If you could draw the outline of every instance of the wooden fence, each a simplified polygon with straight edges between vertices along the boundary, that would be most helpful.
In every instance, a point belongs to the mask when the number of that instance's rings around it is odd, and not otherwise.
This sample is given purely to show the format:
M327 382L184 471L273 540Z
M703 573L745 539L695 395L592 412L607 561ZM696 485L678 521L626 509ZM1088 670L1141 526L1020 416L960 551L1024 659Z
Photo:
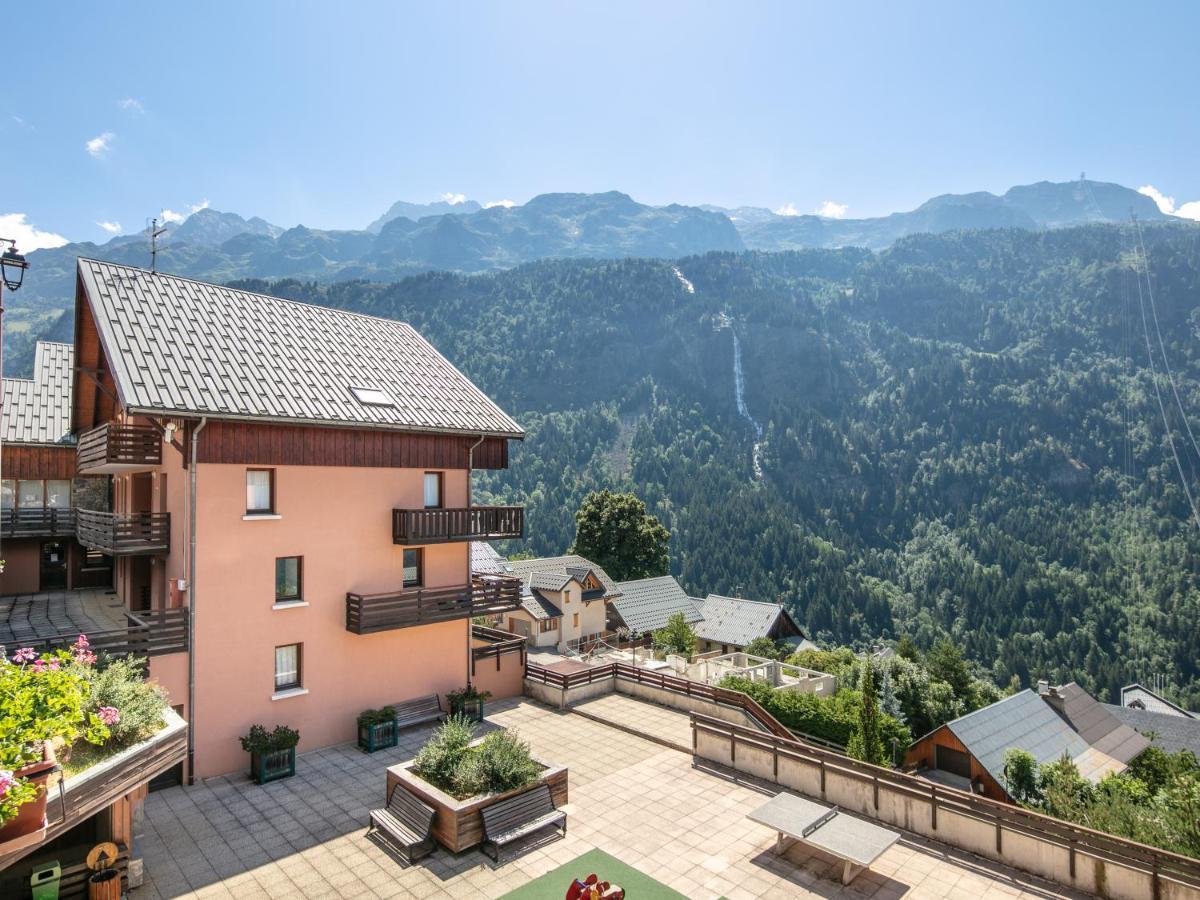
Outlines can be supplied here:
M134 612L125 612L129 625L125 628L87 632L87 636L91 649L97 653L103 652L113 657L134 656L154 656L188 651L187 607ZM66 649L77 641L80 632L71 632L9 642L9 651L18 647L31 647L39 653L57 649Z
M525 666L526 638L486 626L472 624L471 631L473 639L488 642L483 646L473 646L471 652L471 674L474 676L478 663L494 657L496 670L500 671L503 655L520 654L521 665Z

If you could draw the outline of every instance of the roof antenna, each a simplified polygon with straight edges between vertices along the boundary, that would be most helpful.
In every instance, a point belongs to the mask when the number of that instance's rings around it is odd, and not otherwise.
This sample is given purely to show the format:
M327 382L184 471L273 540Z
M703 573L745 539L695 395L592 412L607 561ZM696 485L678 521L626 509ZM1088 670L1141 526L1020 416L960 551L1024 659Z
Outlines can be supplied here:
M157 246L158 238L166 233L168 228L164 227L160 229L157 225L157 218L153 218L148 230L151 244L151 272L156 274L156 261L158 249Z

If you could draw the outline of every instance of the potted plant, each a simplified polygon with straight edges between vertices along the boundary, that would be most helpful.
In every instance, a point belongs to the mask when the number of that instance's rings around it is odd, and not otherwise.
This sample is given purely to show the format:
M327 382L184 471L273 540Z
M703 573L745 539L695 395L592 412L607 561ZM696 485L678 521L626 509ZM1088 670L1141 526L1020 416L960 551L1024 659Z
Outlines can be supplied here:
M239 739L243 748L251 757L251 777L259 785L290 776L295 774L295 749L299 739L299 732L284 725L278 725L269 733L264 726L256 724L251 727L248 734Z
M478 691L470 684L464 688L448 692L446 696L451 715L462 715L474 722L482 722L484 709L484 702L492 696L489 691Z
M364 752L371 753L381 749L397 746L398 736L395 720L395 709L389 705L379 709L368 709L359 714L357 719L358 733L358 745Z
M96 660L82 634L69 650L38 654L31 648L19 648L11 659L0 656L0 843L30 834L43 827L48 781L57 765L54 754L55 742L69 744L81 737L92 744L101 745L110 735L107 722L97 713L85 710L92 663Z

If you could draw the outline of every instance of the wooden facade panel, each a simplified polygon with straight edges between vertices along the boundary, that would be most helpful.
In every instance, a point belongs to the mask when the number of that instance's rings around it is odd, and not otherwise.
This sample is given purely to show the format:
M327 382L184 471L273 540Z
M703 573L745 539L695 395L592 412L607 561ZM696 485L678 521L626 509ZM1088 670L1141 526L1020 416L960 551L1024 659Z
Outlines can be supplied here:
M76 449L72 446L42 446L10 445L6 444L2 449L2 471L5 479L74 479L76 472Z
M396 468L464 469L468 466L470 448L478 439L470 436L426 434L211 420L199 434L197 451L199 462L256 465L309 465ZM508 462L507 439L487 438L474 452L474 467L478 469L506 468Z
M970 771L970 781L983 784L985 797L1003 802L1011 802L1006 790L997 782L969 751L967 747L946 727L942 726L915 743L906 752L904 762L905 766L920 765L931 769L936 767L936 747L942 747L965 754L969 757Z

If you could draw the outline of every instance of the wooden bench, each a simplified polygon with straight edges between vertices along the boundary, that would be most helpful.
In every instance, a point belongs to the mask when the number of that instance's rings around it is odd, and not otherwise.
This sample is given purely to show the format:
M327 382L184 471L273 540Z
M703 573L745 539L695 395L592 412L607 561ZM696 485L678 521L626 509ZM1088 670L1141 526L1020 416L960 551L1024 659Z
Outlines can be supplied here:
M367 835L376 830L384 833L397 848L409 864L433 852L436 847L431 830L436 811L397 784L392 788L387 807L370 811Z
M444 715L440 707L437 694L433 694L407 701L391 704L395 714L395 722L397 730L410 726L443 719Z
M481 810L484 837L482 850L491 845L493 859L498 863L500 848L525 836L550 826L558 827L565 836L567 815L555 808L549 786L543 784L509 799L498 802Z

